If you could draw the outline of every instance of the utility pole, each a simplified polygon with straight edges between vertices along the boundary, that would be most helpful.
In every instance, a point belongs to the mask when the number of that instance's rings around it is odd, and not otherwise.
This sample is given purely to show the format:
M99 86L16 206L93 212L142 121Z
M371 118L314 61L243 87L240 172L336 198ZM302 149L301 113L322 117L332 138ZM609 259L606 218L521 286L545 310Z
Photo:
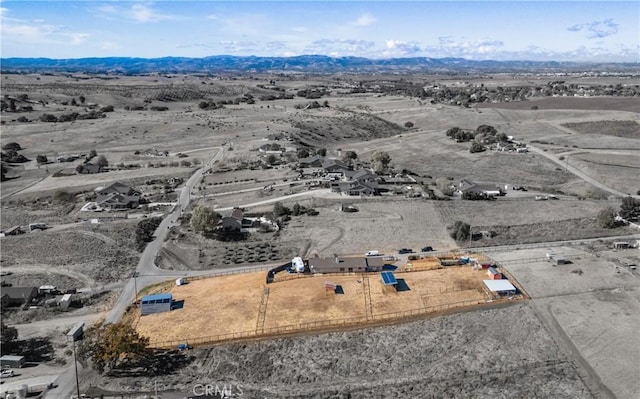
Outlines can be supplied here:
M80 399L79 378L78 380L77 358L76 355L76 340L74 337L73 344L74 366L75 370L76 389L77 391L77 399Z
M134 304L137 303L137 278L139 275L140 274L136 271L135 271L132 276L134 279Z

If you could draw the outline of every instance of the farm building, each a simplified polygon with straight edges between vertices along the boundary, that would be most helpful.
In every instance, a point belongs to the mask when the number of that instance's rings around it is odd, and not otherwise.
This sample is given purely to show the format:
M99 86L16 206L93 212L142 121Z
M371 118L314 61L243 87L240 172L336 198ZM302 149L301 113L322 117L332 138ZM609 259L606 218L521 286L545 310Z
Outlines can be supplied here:
M171 310L172 304L172 293L161 293L163 294L148 295L143 297L141 301L141 315L146 315L156 313L167 312Z
M502 274L494 267L489 267L487 270L487 275L493 280L501 280L502 278Z
M24 366L25 364L25 360L24 356L23 356L4 355L0 357L0 367L4 368L8 367L9 368L20 368Z
M20 306L31 302L38 294L38 287L2 287L2 296L7 295L7 299L3 299L3 305L8 307L15 306Z
M384 261L382 257L370 256L372 257L348 257L342 258L338 257L332 258L312 258L308 260L309 266L311 273L330 273L353 272L372 272L381 271L384 265Z
M494 294L503 295L513 295L516 293L516 289L506 278L501 280L483 280L483 282L488 291Z

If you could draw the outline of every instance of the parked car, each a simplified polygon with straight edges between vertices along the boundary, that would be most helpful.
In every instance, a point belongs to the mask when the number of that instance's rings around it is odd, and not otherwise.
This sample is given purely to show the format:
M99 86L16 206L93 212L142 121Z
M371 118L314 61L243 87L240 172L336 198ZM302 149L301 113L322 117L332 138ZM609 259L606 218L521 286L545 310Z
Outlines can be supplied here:
M8 378L14 376L14 371L9 369L5 369L0 372L0 378Z
M426 246L421 249L421 252L429 252L433 251L433 248L430 246Z
M406 254L413 253L413 250L409 248L403 248L398 251L399 254Z

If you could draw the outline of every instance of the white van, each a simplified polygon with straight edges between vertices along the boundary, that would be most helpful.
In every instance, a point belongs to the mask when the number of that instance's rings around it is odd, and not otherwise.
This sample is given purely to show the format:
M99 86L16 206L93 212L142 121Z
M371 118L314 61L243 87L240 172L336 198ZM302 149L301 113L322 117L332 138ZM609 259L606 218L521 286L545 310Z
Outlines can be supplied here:
M366 252L365 256L379 256L380 254L378 250L370 250Z

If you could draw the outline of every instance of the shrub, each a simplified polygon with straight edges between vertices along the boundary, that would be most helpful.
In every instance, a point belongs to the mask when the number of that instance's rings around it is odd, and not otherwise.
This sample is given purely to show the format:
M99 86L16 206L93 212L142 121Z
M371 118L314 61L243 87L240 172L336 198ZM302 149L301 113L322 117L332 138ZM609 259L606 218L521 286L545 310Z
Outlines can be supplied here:
M40 164L44 164L48 163L48 157L47 159L46 155L37 155L36 158L37 163Z
M22 148L18 143L14 142L10 142L2 146L2 149L5 150L10 150L17 151L22 150Z
M40 121L45 122L57 122L58 120L59 119L55 116L51 114L44 114L40 116Z

